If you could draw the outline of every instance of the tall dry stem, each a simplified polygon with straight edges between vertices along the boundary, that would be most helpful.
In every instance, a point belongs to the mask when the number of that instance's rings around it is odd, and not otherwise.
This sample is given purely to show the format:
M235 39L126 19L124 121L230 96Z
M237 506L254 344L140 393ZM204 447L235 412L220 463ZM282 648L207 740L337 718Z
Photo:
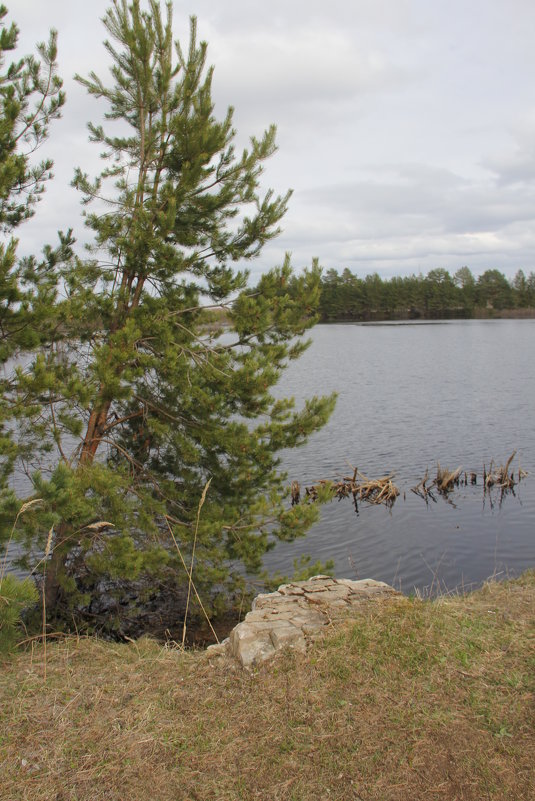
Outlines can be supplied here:
M46 595L45 591L46 577L46 563L52 549L52 543L54 532L54 527L52 526L49 531L43 560L43 575L42 598L42 634L43 644L44 666L44 679L46 682L47 674L47 648L46 625Z
M204 504L209 487L212 479L210 477L204 488L198 506L195 530L192 550L191 563L189 573L188 592L187 596L182 638L182 646L184 647L186 635L187 623L192 584L192 578L195 555L201 509Z
M219 639L212 624L208 614L203 604L194 582L191 579L191 585L201 609L216 641L219 645ZM187 575L189 575L189 572L183 556L174 534L170 525L169 520L166 520L167 526L182 564Z

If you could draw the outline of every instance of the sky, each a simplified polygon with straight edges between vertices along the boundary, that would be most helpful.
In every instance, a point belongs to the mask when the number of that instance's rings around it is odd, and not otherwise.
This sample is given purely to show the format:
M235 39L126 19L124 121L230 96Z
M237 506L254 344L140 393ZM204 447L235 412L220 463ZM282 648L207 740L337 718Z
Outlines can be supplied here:
M269 243L250 267L253 281L261 272L280 263L288 251L298 271L317 257L324 268L348 269L361 277L376 272L382 277L424 273L439 266L453 273L466 264L476 276L488 269L498 269L511 279L518 270L535 271L535 3L531 0L329 0L174 0L174 36L187 44L190 14L197 15L199 38L208 41L208 62L214 65L215 116L223 117L229 104L234 106L238 146L245 146L251 135L259 136L272 122L277 125L278 152L267 162L262 186L282 195L290 187L293 193L280 237ZM56 230L71 227L81 243L91 235L83 226L79 194L69 186L76 165L94 176L99 171L98 146L88 143L86 122L99 119L104 107L72 79L75 72L86 76L92 69L108 83L108 60L102 44L106 34L101 19L109 3L105 0L4 0L21 31L20 51L31 52L53 26L59 31L59 68L68 96L62 119L55 122L40 155L55 159L55 176L32 221L19 230L19 254L37 253L45 242L54 242Z

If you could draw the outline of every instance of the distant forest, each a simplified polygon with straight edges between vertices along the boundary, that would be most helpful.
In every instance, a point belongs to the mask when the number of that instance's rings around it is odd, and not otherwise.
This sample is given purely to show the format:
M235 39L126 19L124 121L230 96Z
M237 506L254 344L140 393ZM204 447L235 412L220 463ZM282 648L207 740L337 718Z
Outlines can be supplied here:
M432 269L424 278L423 274L383 279L376 273L359 278L346 268L341 274L331 268L323 275L320 311L322 321L368 321L390 319L438 319L504 316L519 317L535 317L535 272L530 272L528 276L520 269L511 282L497 269L488 270L476 279L468 267L462 267L452 276L444 269Z

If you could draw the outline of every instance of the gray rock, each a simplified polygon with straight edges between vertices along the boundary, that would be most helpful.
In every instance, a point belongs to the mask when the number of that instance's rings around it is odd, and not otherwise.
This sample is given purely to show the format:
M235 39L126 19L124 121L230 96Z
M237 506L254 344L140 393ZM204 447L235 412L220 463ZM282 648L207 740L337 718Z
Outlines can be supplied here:
M226 638L220 643L210 645L206 649L206 653L211 657L223 656L227 656L229 651L228 646L229 642L229 638Z
M242 623L238 624L232 631L229 638L229 649L231 654L240 662L243 667L250 668L264 661L275 653L275 648L271 641L272 626L268 624L267 627L260 623L248 624L246 618Z
M252 609L241 623L235 627L226 641L220 645L212 646L208 649L209 654L216 656L225 654L234 658L245 668L250 669L273 657L280 649L289 648L301 653L306 651L307 643L335 618L364 603L375 602L400 594L387 584L371 579L356 581L345 579L336 579L326 576L315 576L309 580L282 585L277 592L257 596L253 602Z
M278 626L271 631L271 641L275 650L286 647L290 647L303 653L306 651L306 641L302 629L290 624L287 626Z

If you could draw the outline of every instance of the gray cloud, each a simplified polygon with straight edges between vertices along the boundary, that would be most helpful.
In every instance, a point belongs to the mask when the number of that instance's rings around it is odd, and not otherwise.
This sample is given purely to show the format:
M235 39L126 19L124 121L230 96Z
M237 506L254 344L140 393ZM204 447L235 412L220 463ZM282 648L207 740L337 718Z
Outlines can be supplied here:
M535 5L527 0L498 0L485 4L452 0L446 5L420 0L332 0L328 5L322 0L273 0L269 4L238 0L224 4L214 0L199 0L188 5L175 3L176 34L187 39L189 12L198 14L199 36L209 41L209 61L215 65L214 91L218 115L232 103L241 145L272 122L278 125L279 152L266 167L264 185L283 193L289 185L295 190L281 237L268 246L252 268L254 275L281 260L288 249L299 267L317 255L324 265L392 275L467 264L476 272L497 267L512 276L517 268L533 269L535 201L535 105L531 79L535 66L532 33L535 22ZM98 149L87 142L85 123L103 112L71 78L75 71L86 75L90 68L107 77L101 18L107 6L105 0L83 3L79 0L18 0L10 15L19 22L26 52L54 25L60 33L60 68L66 82L68 102L63 119L55 125L45 149L56 160L56 177L34 220L21 231L21 252L33 252L52 239L57 229L72 226L81 240L85 238L76 195L69 185L76 164L93 173L98 170Z

